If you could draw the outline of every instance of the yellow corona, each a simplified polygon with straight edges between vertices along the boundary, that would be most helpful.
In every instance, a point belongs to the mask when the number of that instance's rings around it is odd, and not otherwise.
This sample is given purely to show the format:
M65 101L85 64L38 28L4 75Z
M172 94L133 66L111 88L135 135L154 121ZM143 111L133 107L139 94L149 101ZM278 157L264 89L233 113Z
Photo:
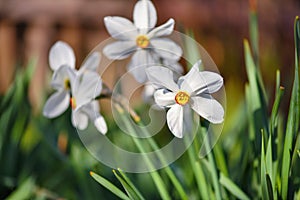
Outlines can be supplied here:
M137 46L141 48L147 48L149 46L150 42L147 36L145 35L141 35L137 37L136 42Z
M176 94L175 99L176 103L180 105L184 105L188 103L190 98L189 94L185 92L181 91L180 91Z

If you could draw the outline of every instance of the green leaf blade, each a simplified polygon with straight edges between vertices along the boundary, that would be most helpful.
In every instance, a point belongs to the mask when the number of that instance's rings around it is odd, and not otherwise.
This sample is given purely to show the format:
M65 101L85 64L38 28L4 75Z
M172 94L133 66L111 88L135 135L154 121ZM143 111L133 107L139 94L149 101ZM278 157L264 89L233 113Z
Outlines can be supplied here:
M120 198L124 200L130 200L130 198L123 192L113 184L109 181L97 174L91 171L90 174L97 182L107 189Z

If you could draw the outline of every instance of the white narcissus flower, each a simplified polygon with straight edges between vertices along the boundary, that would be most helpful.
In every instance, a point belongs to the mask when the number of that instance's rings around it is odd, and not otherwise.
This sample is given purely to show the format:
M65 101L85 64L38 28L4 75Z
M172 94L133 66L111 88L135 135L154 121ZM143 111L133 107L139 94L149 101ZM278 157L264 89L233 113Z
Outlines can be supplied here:
M205 71L201 72L199 70L199 66L200 62L199 60L185 76L180 77L176 83L174 82L173 73L169 69L156 66L150 67L147 70L147 74L150 81L156 85L159 85L161 89L158 89L154 94L155 102L162 107L169 108L167 115L167 123L169 128L174 135L179 138L182 138L185 129L183 121L184 121L186 111L191 109L211 123L222 123L224 119L224 110L221 104L212 97L211 94L219 90L223 84L223 78L217 73Z
M164 24L155 28L157 17L156 9L150 0L139 0L134 7L133 19L134 23L125 18L116 16L114 17L109 16L104 18L105 26L112 37L118 41L111 43L104 47L103 52L109 59L117 60L121 60L126 58L133 54L127 70L130 71L138 82L143 83L147 81L147 77L145 72L145 68L150 65L157 64L159 63L158 57L174 62L178 61L182 54L182 48L169 38L161 38L169 35L173 32L175 20L170 19Z
M67 43L61 41L57 41L51 48L49 54L49 61L50 67L54 72L51 83L52 87L57 91L52 95L50 96L46 103L44 107L43 113L46 117L50 118L54 118L62 114L68 108L70 100L71 84L77 78L75 77L81 76L84 71L95 71L98 66L100 62L100 54L97 52L92 53L86 60L82 65L78 72L75 68L75 56L73 50Z
M107 132L107 126L103 117L99 113L100 109L97 101L93 100L100 95L102 87L102 82L100 76L95 72L100 62L100 55L98 52L94 52L87 58L78 71L75 68L75 56L71 47L66 42L59 41L52 46L49 55L49 59L50 67L54 72L51 83L52 87L57 91L49 97L44 107L43 114L49 118L55 118L65 112L71 103L72 111L72 122L74 126L82 130L88 126L88 119L90 119L94 124L98 131L104 134Z

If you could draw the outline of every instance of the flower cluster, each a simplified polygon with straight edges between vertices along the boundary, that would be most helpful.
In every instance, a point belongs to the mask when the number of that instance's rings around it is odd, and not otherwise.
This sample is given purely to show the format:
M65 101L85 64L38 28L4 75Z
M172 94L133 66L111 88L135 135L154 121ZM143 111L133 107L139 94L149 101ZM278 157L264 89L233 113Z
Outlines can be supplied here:
M223 80L221 76L215 73L206 71L199 71L199 65L200 61L196 63L186 75L182 76L183 68L178 62L181 57L183 52L179 45L167 37L173 32L175 20L170 18L164 25L156 27L157 17L156 9L150 0L139 0L134 7L133 18L133 22L123 17L109 16L104 18L105 25L109 33L116 41L104 47L103 54L110 59L115 60L121 60L131 56L131 60L127 68L128 70L138 82L146 84L144 96L153 96L156 103L161 107L169 109L167 113L167 123L170 130L176 137L182 138L186 128L184 122L186 115L192 110L207 120L212 123L220 123L223 121L224 111L222 106L210 95L220 89L223 85ZM44 107L44 115L49 118L59 117L70 105L72 109L72 122L75 127L79 129L83 129L87 128L89 120L93 122L98 131L104 134L107 132L107 126L103 117L99 112L99 106L96 99L100 96L102 89L102 81L100 76L95 72L100 62L100 53L96 52L92 53L77 71L75 68L75 57L73 51L70 46L63 42L59 41L50 49L49 58L50 67L54 72L51 84L56 91L53 95L50 96Z

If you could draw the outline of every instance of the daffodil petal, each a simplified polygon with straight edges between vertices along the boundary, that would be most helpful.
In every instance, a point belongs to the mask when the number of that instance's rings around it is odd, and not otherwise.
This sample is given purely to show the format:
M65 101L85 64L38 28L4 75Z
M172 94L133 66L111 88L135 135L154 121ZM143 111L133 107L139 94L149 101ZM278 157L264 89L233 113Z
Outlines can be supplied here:
M80 68L78 72L80 74L81 74L86 70L96 71L98 66L99 66L101 58L101 54L98 52L94 52L90 55L89 55Z
M115 60L121 60L126 58L130 56L136 49L137 48L136 45L135 41L118 41L114 42L105 46L103 50L104 55L110 59Z
M159 86L160 88L164 88L169 90L175 92L179 90L178 85L174 82L173 77L173 73L171 70L164 67L158 66L151 66L146 69L148 80L152 83Z
M143 83L147 81L146 68L155 64L156 62L151 55L147 50L139 49L134 54L131 59L131 61L128 66L128 70L134 77L139 83Z
M210 95L205 95L201 96L197 96L191 97L191 108L197 113L201 116L206 119L212 123L219 124L217 123L222 123L224 119L224 110L221 104L217 101Z
M75 56L73 50L67 43L61 41L57 41L51 48L49 54L49 60L50 68L55 71L56 70L63 65L67 65L70 67L74 69L75 67Z
M114 38L120 40L134 40L138 34L137 28L136 28L132 22L125 18L116 16L112 17L113 16L108 16L104 18L104 22L107 29L110 35Z
M67 110L70 100L70 96L68 92L63 90L59 91L58 91L51 95L45 104L43 111L43 115L48 118L54 118L60 115Z
M175 22L172 18L167 21L167 22L160 26L155 28L148 33L147 35L149 38L153 38L158 37L166 36L170 35L173 31L174 30L174 26Z
M181 89L190 92L188 93L193 93L196 95L204 93L209 94L213 93L217 91L222 87L223 83L223 79L219 74L212 72L204 71L206 72L200 72L199 70L199 66L200 62L197 62L186 75L181 77L178 82L180 83L181 87Z
M107 125L104 118L102 118L104 117L100 115L99 117L95 119L94 124L94 125L99 132L103 134L106 134L108 130Z
M167 115L167 123L170 130L173 134L174 136L178 138L182 138L183 136L183 106L176 104L175 104L168 110Z
M76 79L81 81L79 82L77 81L75 86L72 86L72 94L76 102L76 105L79 107L86 104L90 102L98 96L100 95L102 88L102 81L100 76L95 72L89 71L85 71L80 78L81 79Z
M202 71L204 72L200 72L201 76L205 79L205 82L207 90L206 89L205 93L214 93L218 91L223 85L223 79L219 74L212 72L206 71Z
M154 94L154 97L155 101L159 106L164 107L168 107L175 104L176 103L175 100L175 96L176 94L172 92L168 91L165 89L161 89L157 90Z
M153 48L153 50L163 58L168 60L177 61L179 60L183 53L181 47L173 41L167 38L152 38L151 40L151 44Z
M134 10L133 17L135 26L140 30L142 34L143 34L147 33L149 29L151 29L156 26L157 20L157 15L156 10L153 4L150 0L139 0L136 4L134 8Z
M72 122L73 126L79 129L79 130L83 130L87 128L88 126L88 116L84 113L80 111L82 110L78 110L76 111L72 111Z

